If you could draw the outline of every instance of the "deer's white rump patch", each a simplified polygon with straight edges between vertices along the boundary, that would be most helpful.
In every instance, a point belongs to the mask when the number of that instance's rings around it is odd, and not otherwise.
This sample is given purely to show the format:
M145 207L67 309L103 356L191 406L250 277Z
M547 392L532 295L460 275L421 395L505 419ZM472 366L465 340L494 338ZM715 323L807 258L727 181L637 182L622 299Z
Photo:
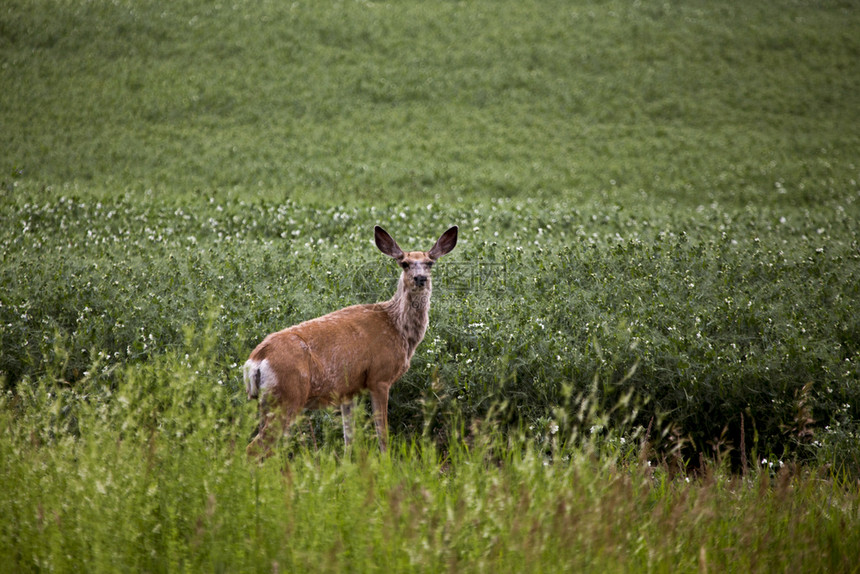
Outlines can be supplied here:
M249 400L258 397L261 390L265 390L275 385L277 381L277 378L269 363L268 359L264 359L260 361L249 359L244 366L244 381Z

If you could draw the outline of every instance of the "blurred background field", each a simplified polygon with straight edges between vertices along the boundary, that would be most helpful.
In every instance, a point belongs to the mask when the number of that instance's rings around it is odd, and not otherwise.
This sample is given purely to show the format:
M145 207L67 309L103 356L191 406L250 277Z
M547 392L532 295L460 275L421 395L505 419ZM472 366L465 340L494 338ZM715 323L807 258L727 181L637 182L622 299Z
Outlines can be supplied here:
M299 198L333 203L387 200L411 204L435 198L544 197L582 203L601 196L620 203L672 200L684 203L817 205L821 200L842 198L857 175L858 46L856 9L851 2L710 3L706 2L390 2L71 2L10 0L2 7L3 177L37 186L78 186L79 193L112 195L151 189L161 197L207 193Z
M109 569L123 544L122 563L136 569L296 569L318 559L331 571L360 555L355 570L366 570L381 557L365 553L393 515L416 526L388 558L401 569L474 566L476 570L528 564L613 570L730 565L742 553L744 570L851 570L837 533L856 521L860 450L860 208L860 15L852 2L370 2L10 1L0 7L0 335L3 481L2 555L21 570ZM384 225L404 247L426 249L447 225L460 224L460 244L437 268L430 330L391 398L390 419L399 448L390 460L365 450L343 456L335 412L311 414L275 459L258 469L240 455L255 426L256 409L243 398L240 366L262 335L345 305L390 297L398 271L371 243L374 224ZM531 530L542 542L507 553L518 532L461 530L462 523L495 521L548 485L543 501L555 509L571 552L554 549L558 532ZM353 489L319 492L325 526L302 537L303 520L278 514L296 506L310 476L341 476ZM608 536L578 537L576 524L600 524L592 509L632 499L613 517L630 528L620 551ZM370 500L371 540L347 534L358 498ZM658 539L670 520L696 524L689 538ZM806 511L784 516L769 505L782 495ZM131 523L127 539L95 522L107 512L110 524ZM473 490L472 464L487 472L487 490ZM744 534L768 524L780 543ZM251 529L227 545L230 520ZM534 524L547 524L546 508L534 508Z

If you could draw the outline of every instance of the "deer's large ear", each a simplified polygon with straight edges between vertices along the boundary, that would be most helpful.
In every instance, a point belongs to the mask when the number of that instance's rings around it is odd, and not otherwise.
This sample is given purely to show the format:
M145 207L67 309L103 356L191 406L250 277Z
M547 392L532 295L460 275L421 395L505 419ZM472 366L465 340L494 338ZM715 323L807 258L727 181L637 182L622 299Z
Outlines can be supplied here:
M457 243L458 231L458 226L453 226L443 233L428 253L428 255L432 260L436 260L453 250Z
M377 225L374 229L374 234L375 242L380 251L387 255L399 260L405 255L394 239L383 229Z

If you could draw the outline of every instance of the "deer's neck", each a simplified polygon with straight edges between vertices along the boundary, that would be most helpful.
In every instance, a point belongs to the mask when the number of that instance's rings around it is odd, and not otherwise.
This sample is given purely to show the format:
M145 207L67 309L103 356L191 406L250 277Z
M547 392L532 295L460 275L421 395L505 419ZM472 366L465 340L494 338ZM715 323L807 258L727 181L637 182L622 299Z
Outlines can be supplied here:
M410 358L425 335L429 322L429 315L431 288L429 284L426 289L419 291L410 291L405 288L402 277L393 298L383 304L397 330L406 342L408 359Z

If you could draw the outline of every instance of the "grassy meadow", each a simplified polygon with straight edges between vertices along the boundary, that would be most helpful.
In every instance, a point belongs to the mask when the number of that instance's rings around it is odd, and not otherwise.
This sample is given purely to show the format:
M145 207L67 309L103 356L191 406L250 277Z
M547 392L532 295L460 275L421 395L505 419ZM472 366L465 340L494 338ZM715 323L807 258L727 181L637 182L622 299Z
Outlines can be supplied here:
M854 2L556 1L369 2L9 0L0 11L0 571L332 571L857 572L860 518L860 16ZM399 270L372 245L374 224L386 227L404 248L425 250L448 225L460 225L460 243L436 268L430 329L390 399L391 452L377 453L367 403L361 411L359 441L345 453L337 411L310 412L263 465L245 459L244 448L256 428L257 407L245 399L240 366L264 334L346 305L389 298Z

